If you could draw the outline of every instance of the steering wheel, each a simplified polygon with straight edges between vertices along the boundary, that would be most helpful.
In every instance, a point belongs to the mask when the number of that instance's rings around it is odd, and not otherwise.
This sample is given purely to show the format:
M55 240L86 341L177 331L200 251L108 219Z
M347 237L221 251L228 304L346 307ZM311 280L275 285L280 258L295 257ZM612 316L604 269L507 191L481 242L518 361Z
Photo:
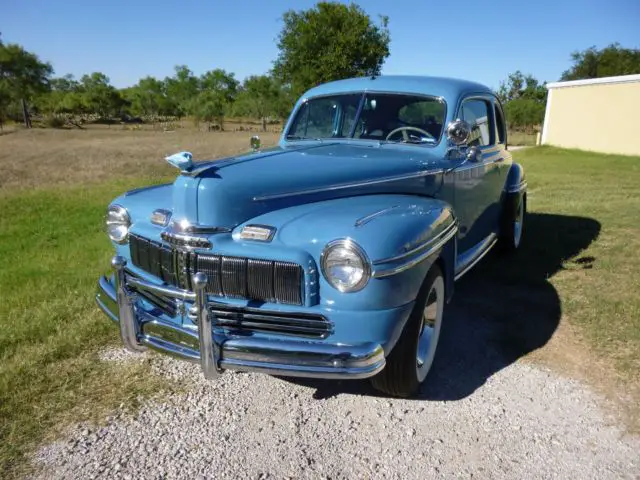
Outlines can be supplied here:
M402 132L403 142L409 142L410 138L408 131L416 131L430 139L435 139L435 137L426 131L422 129L416 127L410 126L403 126L393 130L387 135L385 140L389 140L391 137L397 133Z

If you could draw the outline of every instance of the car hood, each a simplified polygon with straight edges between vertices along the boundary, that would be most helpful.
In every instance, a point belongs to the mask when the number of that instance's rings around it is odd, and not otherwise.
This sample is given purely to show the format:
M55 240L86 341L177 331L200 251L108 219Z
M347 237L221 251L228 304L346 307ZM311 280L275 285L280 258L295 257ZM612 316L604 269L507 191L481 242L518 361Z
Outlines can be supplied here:
M386 144L357 145L345 143L314 143L292 147L276 147L247 155L204 164L196 164L193 172L179 176L173 184L173 219L178 222L182 220L202 225L231 228L261 214L295 205L349 196L383 193L398 193L433 196L442 184L442 166L433 154L423 148L399 147Z

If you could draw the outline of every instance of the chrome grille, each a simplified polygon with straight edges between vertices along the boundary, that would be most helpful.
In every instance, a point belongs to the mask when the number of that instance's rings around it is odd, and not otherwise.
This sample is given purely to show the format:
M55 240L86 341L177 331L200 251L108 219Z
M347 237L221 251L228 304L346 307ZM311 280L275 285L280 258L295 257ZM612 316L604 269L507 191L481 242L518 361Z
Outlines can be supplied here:
M206 291L212 295L233 298L245 298L258 301L298 305L302 305L302 290L303 274L301 266L295 263L238 257L202 254L174 249L159 243L134 235L130 235L130 249L132 264L160 278L165 282L183 289L192 290L191 277L197 271L207 274L208 280Z
M255 309L247 309L220 307L216 305L211 310L215 318L215 325L242 332L247 330L317 338L323 338L331 334L331 325L326 318L320 315L262 311Z

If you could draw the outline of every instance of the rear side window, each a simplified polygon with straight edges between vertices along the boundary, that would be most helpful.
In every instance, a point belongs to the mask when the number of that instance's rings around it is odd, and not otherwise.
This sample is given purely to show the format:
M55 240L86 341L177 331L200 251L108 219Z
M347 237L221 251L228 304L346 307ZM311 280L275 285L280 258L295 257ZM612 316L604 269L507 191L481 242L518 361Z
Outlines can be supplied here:
M496 133L497 143L501 144L505 144L505 125L503 116L501 108L496 104L494 104L495 115L496 123Z
M471 136L468 144L471 146L482 146L493 145L495 134L490 113L490 105L487 101L479 99L471 99L463 102L461 110L461 118L466 121L471 125Z

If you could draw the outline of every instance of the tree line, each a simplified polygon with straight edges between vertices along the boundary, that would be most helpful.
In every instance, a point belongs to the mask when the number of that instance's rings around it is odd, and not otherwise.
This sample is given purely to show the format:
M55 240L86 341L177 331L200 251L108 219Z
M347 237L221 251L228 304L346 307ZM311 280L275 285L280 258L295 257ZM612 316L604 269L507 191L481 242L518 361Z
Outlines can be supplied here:
M543 122L547 97L546 82L541 83L531 74L524 75L521 71L516 71L500 84L497 94L504 106L506 120L510 129L517 129L531 132L539 128ZM617 42L599 50L594 46L582 51L578 51L571 54L571 66L561 76L560 81L565 81L633 74L640 74L640 49L629 49L621 47Z
M148 76L139 80L134 86L122 89L115 88L103 72L93 72L77 79L70 75L55 78L53 67L19 45L0 41L0 127L6 119L24 122L30 128L32 115L40 115L52 126L77 125L96 120L151 121L167 117L180 119L188 117L222 129L225 116L238 116L262 119L263 130L268 121L284 119L300 94L309 88L327 81L358 76L379 75L389 52L390 35L387 16L380 16L376 22L358 5L322 1L307 10L284 12L283 26L278 38L278 55L271 71L263 75L253 75L240 82L233 73L217 67L197 76L185 65L175 66L174 75L161 79ZM533 130L542 123L547 93L546 86L531 75L517 71L504 80L496 92L503 103L509 128ZM561 80L568 80L640 73L640 50L623 48L617 43L599 50L594 47L571 54L572 66L562 74Z

